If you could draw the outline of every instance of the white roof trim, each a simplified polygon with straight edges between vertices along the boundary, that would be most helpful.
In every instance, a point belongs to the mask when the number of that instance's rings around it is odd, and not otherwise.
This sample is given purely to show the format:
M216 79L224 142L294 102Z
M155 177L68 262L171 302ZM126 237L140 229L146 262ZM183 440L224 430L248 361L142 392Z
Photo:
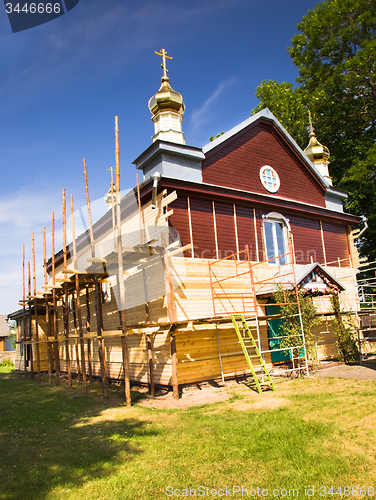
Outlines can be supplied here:
M259 119L264 118L273 122L290 143L301 158L307 165L325 188L331 187L329 184L316 168L312 162L308 158L300 147L267 107L265 109L250 117L213 141L205 145L202 150L205 154L236 134Z

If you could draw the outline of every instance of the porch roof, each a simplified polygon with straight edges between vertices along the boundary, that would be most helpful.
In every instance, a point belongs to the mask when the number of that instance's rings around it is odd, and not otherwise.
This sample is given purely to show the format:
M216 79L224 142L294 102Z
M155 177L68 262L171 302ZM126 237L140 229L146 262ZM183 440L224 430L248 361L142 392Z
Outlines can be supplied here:
M256 292L257 297L261 298L270 296L277 290L278 286L282 286L287 290L292 290L294 286L294 269L290 265L280 267L281 272L279 271L265 284ZM294 265L296 284L299 285L312 273L320 276L320 274L326 278L331 284L337 287L339 291L344 291L345 287L330 273L322 266L318 263L310 263L312 264L300 265Z

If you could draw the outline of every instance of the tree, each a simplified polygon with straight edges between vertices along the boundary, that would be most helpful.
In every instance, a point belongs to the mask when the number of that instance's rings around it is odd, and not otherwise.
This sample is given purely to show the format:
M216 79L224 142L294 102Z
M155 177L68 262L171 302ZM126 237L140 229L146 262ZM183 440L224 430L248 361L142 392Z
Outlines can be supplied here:
M269 108L299 145L304 149L308 143L309 137L307 125L308 119L307 105L308 103L300 87L295 87L290 83L284 82L280 84L272 80L268 82L264 80L257 88L255 96L259 98L260 102L256 108L252 111L251 116L265 108Z
M328 0L309 12L298 25L299 34L293 37L289 53L299 70L299 82L305 95L311 95L316 99L315 106L317 124L316 129L320 131L320 137L331 150L332 164L332 175L336 182L340 182L344 173L351 167L355 158L365 158L376 137L376 68L375 61L376 39L376 2L372 0Z
M374 186L376 129L376 64L374 55L376 51L376 2L372 0L329 0L318 5L306 15L298 25L299 33L293 37L289 53L299 70L298 87L292 87L290 83L262 82L256 90L261 103L252 113L267 106L277 117L303 148L308 141L304 141L305 127L304 120L305 106L311 110L318 139L331 150L330 171L335 186L349 191L349 199L344 209L357 215L366 215L368 219L374 218L376 203ZM376 232L368 230L364 234L362 254L376 259Z
M349 193L349 199L347 203L347 210L358 215L365 215L368 219L368 228L360 242L362 254L368 256L370 262L376 260L376 250L375 246L376 238L376 144L373 144L366 155L362 155L357 159L355 159L352 165L344 175L341 184ZM372 277L372 273L367 277Z

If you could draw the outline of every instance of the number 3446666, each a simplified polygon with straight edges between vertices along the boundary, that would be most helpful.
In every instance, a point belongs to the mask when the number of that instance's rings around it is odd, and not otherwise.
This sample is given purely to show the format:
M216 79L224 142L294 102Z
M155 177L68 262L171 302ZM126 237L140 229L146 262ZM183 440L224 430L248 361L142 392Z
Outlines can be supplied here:
M48 14L53 13L57 14L60 13L61 7L60 3L46 3L48 4L40 3L26 3L22 4L18 3L14 6L10 3L6 3L6 10L7 14L16 13L21 13L42 14L46 13Z
M319 489L319 496L331 496L338 495L346 497L350 496L353 497L365 497L366 495L369 497L375 497L375 492L373 486L366 487L364 486L351 486L353 487L347 486L341 487L336 488L332 486L329 489L325 486L321 486Z

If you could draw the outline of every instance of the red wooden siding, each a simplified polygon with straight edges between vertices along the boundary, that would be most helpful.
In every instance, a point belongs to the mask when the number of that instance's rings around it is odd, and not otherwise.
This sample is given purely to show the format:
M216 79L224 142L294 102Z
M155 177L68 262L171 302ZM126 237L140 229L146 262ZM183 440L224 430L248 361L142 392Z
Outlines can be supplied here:
M286 218L289 220L294 241L296 264L310 264L312 255L313 262L324 263L324 256L321 236L320 221L315 219L309 219L286 214Z
M289 221L294 240L295 254L297 264L309 264L312 260L324 264L324 255L321 236L320 221L287 213L282 213ZM195 257L211 259L216 259L216 251L212 204L212 200L190 197L190 201L192 228ZM217 236L219 259L237 252L236 241L233 204L215 201ZM342 259L348 259L349 251L347 232L347 226L333 223L322 222L327 262L337 261L338 257ZM235 203L239 251L244 250L247 244L249 246L251 261L257 261L253 212L253 208ZM179 194L177 199L170 206L175 212L169 217L169 223L174 233L178 232L182 245L190 243L189 223L187 197ZM262 228L262 214L267 215L269 210L255 209L259 256L259 260L265 260L265 253ZM190 257L192 252L186 251L185 256Z
M213 220L212 201L210 200L194 198L190 198L190 203L192 226L194 249L195 257L199 258L216 259L216 254L214 227Z
M169 217L170 237L170 242L175 241L177 235L179 235L181 241L181 245L184 246L190 243L190 237L189 222L188 211L187 196L179 196L176 200L169 205L169 209L173 209L173 214ZM192 255L190 250L184 252L184 257L191 257Z
M251 261L257 261L257 253L255 233L253 208L239 205L236 205L236 212L238 233L239 249L241 252L245 249L247 244L249 246L250 256ZM262 250L262 242L258 236L258 244L259 250ZM258 227L259 225L258 220L256 223ZM259 210L255 211L259 213Z
M219 258L223 258L231 255L237 252L234 217L233 205L216 201L215 205L216 223Z
M272 126L261 123L257 123L230 139L223 145L208 152L202 165L203 173L203 182L263 194L273 197L262 185L259 176L260 168L265 165L269 165L276 170L280 178L280 188L275 196L286 198L318 206L325 207L324 191L307 167L284 141L278 137Z
M338 259L348 259L349 257L350 249L349 251L347 232L347 226L331 223L326 222L322 222L325 243L326 259L328 263L336 261ZM348 265L348 260L347 262L341 263L341 265Z

